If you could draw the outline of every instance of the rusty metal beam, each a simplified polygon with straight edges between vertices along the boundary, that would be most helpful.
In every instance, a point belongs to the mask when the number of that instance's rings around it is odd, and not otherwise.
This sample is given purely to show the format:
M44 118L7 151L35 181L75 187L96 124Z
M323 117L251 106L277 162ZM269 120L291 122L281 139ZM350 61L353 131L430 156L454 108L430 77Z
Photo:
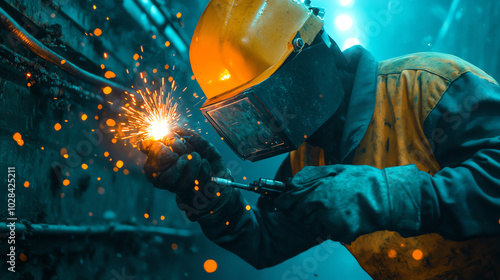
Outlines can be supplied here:
M460 0L454 0L451 4L448 14L442 26L441 27L434 45L439 45L444 40L446 35L448 32L452 24L454 17L459 6Z
M114 225L86 225L76 226L60 225L38 224L31 224L15 223L15 231L17 236L22 236L20 234L28 234L34 237L58 236L63 237L65 236L70 237L87 236L91 237L104 236L131 235L129 234L156 236L167 237L179 237L186 238L193 237L195 233L189 230L157 226L136 226L120 224ZM9 234L11 230L8 223L0 223L0 235L4 236Z

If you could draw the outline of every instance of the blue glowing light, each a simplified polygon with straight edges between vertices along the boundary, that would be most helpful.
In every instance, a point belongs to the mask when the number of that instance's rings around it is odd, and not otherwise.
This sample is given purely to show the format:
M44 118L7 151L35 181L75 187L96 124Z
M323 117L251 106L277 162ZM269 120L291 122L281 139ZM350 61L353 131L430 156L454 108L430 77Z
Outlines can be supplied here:
M353 2L353 0L339 0L340 4L343 6L348 6L352 4Z
M335 23L337 27L339 30L344 31L349 30L353 25L353 19L349 16L344 14L342 15L337 16Z

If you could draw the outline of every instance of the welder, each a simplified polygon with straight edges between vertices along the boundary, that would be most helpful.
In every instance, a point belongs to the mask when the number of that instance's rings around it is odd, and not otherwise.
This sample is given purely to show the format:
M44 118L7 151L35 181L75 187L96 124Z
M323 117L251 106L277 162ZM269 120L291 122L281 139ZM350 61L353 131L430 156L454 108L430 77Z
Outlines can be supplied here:
M285 183L290 178L291 189L279 195L263 195L256 206L249 210L239 189L216 186L209 178L217 177L234 180L216 148L194 132L176 127L179 138L167 142L144 141L141 148L149 157L144 169L148 179L157 187L177 193L177 204L192 221L197 221L208 238L258 268L273 266L318 244L318 240L341 241L369 274L378 279L500 279L500 87L494 79L478 68L456 57L437 53L420 53L378 62L363 47L355 46L342 52L323 29L323 10L294 0L211 0L204 12L195 31L190 49L191 68L208 100L200 110L224 140L241 158L255 161L289 152L275 178Z

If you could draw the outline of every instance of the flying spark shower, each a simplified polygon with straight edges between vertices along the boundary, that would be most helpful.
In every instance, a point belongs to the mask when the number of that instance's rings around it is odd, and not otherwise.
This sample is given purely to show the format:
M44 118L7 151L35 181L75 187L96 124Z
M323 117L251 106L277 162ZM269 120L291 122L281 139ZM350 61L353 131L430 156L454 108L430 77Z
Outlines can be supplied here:
M131 103L121 107L124 111L124 115L127 119L128 123L122 123L121 131L122 133L121 139L130 139L134 141L139 141L147 138L151 138L158 140L162 138L169 133L170 128L176 126L180 116L177 112L177 104L172 101L172 95L176 88L175 81L172 82L170 91L165 97L165 86L164 79L162 79L162 86L159 94L157 90L152 91L147 88L137 91L142 100L138 101L133 94L128 94L131 98Z

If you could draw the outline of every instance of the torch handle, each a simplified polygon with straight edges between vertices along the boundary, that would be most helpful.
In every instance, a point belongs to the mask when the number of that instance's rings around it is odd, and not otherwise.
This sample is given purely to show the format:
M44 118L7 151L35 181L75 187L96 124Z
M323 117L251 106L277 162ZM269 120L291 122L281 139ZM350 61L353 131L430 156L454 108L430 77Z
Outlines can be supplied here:
M237 183L227 179L222 178L212 177L211 181L223 187L230 187L242 189L253 192L258 193L262 195L277 195L285 192L290 189L291 185L279 181L267 179L262 178L255 182L251 184L243 184Z
M167 146L169 146L173 145L176 140L181 140L186 147L186 152L185 150L184 154L189 154L195 151L195 150L191 144L184 139L179 135L175 133L174 132L173 137L172 137L166 140L165 140L164 144Z
M185 153L188 154L189 154L195 151L195 150L191 144L185 140L181 138L186 147L187 148Z

